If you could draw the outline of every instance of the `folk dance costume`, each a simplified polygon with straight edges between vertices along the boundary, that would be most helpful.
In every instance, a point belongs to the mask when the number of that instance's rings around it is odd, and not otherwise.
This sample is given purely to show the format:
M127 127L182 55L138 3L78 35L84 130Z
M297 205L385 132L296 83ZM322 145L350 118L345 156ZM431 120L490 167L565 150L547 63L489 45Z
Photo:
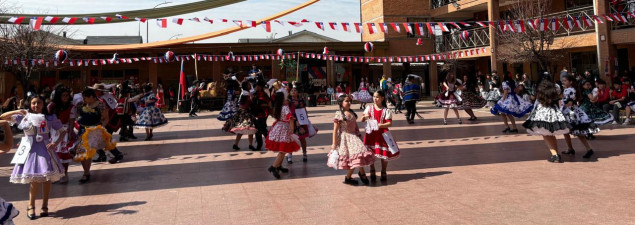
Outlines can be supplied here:
M78 162L92 159L98 149L102 149L109 151L116 148L116 144L111 141L112 136L107 131L104 127L101 126L101 116L102 110L107 110L102 102L97 102L91 106L81 102L76 107L78 118L77 122L80 126L78 135L79 137L79 142L76 148L76 152L73 160Z
M248 91L243 90L239 98L239 102L240 106L236 114L229 120L227 120L223 127L223 131L235 134L251 135L256 134L257 130L254 123L256 119L251 112L251 105L252 103L250 95Z
M304 139L309 138L315 135L317 132L316 128L309 122L309 125L300 125L297 119L295 123L295 124L294 134L298 135L299 140L300 139ZM291 113L295 118L296 112L296 110L301 109L305 109L306 111L306 104L304 100L300 99L294 100L295 99L290 99L289 104L290 102L290 109ZM313 135L311 135L311 133L309 129L315 129ZM307 111L307 115L308 117L308 113Z
M571 129L570 134L577 136L585 136L585 135L598 133L600 130L598 127L588 116L581 108L577 106L575 99L576 99L576 92L575 88L570 87L563 90L563 98L561 104L561 109L564 116L569 124L571 124ZM571 107L565 105L570 102L574 102Z
M532 110L533 106L530 102L525 100L517 95L510 87L507 82L503 82L503 90L509 91L505 99L500 99L497 104L493 106L490 110L492 114L497 115L500 113L513 116L519 118L521 118Z
M269 132L265 141L265 148L270 151L279 152L290 153L298 151L300 149L300 145L291 137L292 131L290 130L290 126L289 122L294 116L292 115L289 107L285 105L286 106L282 106L281 113L281 118L273 124Z
M154 129L165 125L169 122L158 107L156 107L156 97L154 93L150 92L140 100L145 106L139 117L136 122L135 127L140 129L144 128L149 129Z
M352 94L354 100L356 100L363 103L373 103L373 98L370 93L369 94L368 88L365 82L361 82L360 85L360 90Z
M327 163L327 166L337 169L342 169L346 170L372 165L375 160L375 154L368 148L364 144L360 138L361 136L356 120L358 118L352 114L349 116L343 115L343 113L338 110L335 114L333 121L339 124L339 129L337 132L337 138L336 149L339 157L336 164ZM330 157L333 153L329 153Z
M64 175L64 168L60 160L55 152L47 149L47 144L51 143L50 134L51 129L56 130L61 130L63 128L62 124L55 115L49 115L28 113L24 116L20 115L14 115L11 119L13 123L19 122L18 128L24 131L25 136L22 141L30 142L30 148L21 149L29 146L21 144L16 153L17 155L24 150L24 154L28 154L25 162L16 164L10 178L10 183L23 184L28 184L34 182L54 182L60 180Z
M165 107L164 94L164 90L162 88L158 88L160 89L157 89L156 99L156 107L160 109L164 107Z
M236 112L237 110L236 97L234 93L234 89L229 89L228 91L227 89L227 94L226 101L221 112L219 114L217 118L218 120L222 121L226 121L232 118Z
M501 93L498 87L492 87L490 91L488 92L487 93L485 98L487 102L486 104L491 107L492 106L493 106L502 98ZM491 84L494 85L495 85L495 83Z
M571 125L567 121L564 115L555 104L550 106L546 106L541 104L540 102L536 100L533 111L530 114L526 121L522 124L526 129L528 134L532 135L547 136L552 136L568 134L570 131Z
M604 111L596 105L590 100L589 95L597 96L597 89L593 90L582 90L582 99L579 108L586 113L589 118L594 121L594 123L598 126L611 123L614 119L611 114Z
M5 201L4 199L0 198L0 225L13 225L15 224L13 220L13 219L19 215L19 212L13 204Z
M76 118L75 114L76 112L75 106L71 104L71 105L65 109L59 112L55 112L55 104L51 102L48 106L48 111L56 115L61 122L63 127L61 130L68 131L72 131L69 133L65 133L64 136L60 136L61 132L55 130L51 130L51 135L52 141L56 141L62 138L58 145L55 149L56 154L62 163L70 163L74 157L70 154L70 150L75 148L78 139L77 135L74 131L74 129L69 129L69 127L74 127L74 124L70 124L70 120Z
M389 151L388 146L382 134L388 131L388 128L378 128L377 130L367 131L364 139L364 143L369 150L374 151L375 157L386 160L392 160L396 159L400 156L400 152L393 153ZM368 115L370 116L369 120L375 120L379 124L388 122L392 121L392 113L387 109L377 109L374 104L370 107L367 107L365 111L364 110L364 115Z
M460 96L460 92L457 92L455 83L446 83L448 87L446 90L438 95L437 100L438 104L445 108L456 108L461 104L462 100Z
M461 92L461 97L463 101L460 107L459 108L464 110L467 109L476 109L483 108L487 103L487 102L483 97L473 92L475 91L469 88Z

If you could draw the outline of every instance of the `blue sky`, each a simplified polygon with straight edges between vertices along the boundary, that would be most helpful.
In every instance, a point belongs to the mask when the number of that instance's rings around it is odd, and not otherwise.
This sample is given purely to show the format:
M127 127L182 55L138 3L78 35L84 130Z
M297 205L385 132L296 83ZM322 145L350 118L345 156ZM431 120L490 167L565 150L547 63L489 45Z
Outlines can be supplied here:
M85 0L81 1L73 0L5 0L6 3L15 5L24 13L48 13L52 14L71 13L91 13L134 10L151 8L160 3L164 0ZM174 16L187 19L193 17L225 18L230 20L255 20L301 4L305 0L250 0L223 7L189 14ZM299 21L305 19L313 21L334 22L359 22L360 18L359 5L360 0L322 0L317 3L280 19L281 20ZM322 31L316 28L313 23L302 26L298 28L288 25L282 26L272 22L272 32L267 34L262 27L254 28L212 39L197 42L197 43L212 42L235 43L240 38L266 38L273 35L277 38L288 35L288 31L298 32L306 29L311 31L343 41L360 41L360 35L354 32L334 31ZM168 28L160 28L156 26L155 20L149 20L150 42L202 34L234 26L236 25L231 22L224 24L215 22L214 25L186 21L180 26L169 21ZM74 31L73 38L82 40L85 36L130 35L136 35L140 33L146 41L146 25L134 22L103 25L85 25L69 26L70 30ZM167 0L173 2L163 6L167 6L195 2L199 0Z

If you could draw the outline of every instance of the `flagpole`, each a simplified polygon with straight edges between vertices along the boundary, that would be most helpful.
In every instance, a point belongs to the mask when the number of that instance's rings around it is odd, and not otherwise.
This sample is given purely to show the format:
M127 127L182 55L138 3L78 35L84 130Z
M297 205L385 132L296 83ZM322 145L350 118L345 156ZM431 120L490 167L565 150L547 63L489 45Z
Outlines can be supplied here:
M180 112L180 106L181 97L182 93L181 95L182 86L180 81L179 83L179 87L177 95L177 112ZM184 61L182 59L181 64L181 72L180 70L179 75L179 76L181 80L181 75Z

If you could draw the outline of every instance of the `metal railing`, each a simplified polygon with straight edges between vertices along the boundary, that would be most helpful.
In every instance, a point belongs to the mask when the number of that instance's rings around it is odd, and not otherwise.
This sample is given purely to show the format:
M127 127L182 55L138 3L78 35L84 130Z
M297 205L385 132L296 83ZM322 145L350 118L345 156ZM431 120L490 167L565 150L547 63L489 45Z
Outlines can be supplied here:
M432 0L431 3L431 9L434 9L439 8L443 6L455 3L456 3L460 0Z
M455 29L453 33L436 36L435 41L435 48L436 52L444 52L457 50L464 49L468 49L477 47L488 46L490 45L490 36L488 27L477 27L479 28L468 29L459 31ZM461 38L460 33L463 31L468 31L470 35L466 38Z
M626 12L631 12L635 11L635 0L630 0L626 1L622 1L619 3L615 4L609 3L610 7L610 12L613 14L618 13L622 13L622 14L626 19L626 23L618 21L611 21L613 22L608 21L606 21L612 24L611 28L614 30L635 27L635 19L631 18Z
M435 38L435 48L436 52L444 52L478 47L489 46L490 42L489 27L477 27L479 28L466 29L444 34ZM557 36L570 36L585 33L594 32L594 26L587 26L584 24L580 27L575 24L575 19L585 17L593 23L595 23L589 15L593 15L593 6L587 6L551 14L543 16L543 18L556 18L560 28L556 31L549 30L545 32L555 32ZM573 24L568 29L563 18L571 18ZM466 39L461 38L461 31L465 30L469 31L469 37ZM532 29L528 24L525 29ZM511 34L511 32L506 32L501 35ZM497 24L495 29L499 29Z

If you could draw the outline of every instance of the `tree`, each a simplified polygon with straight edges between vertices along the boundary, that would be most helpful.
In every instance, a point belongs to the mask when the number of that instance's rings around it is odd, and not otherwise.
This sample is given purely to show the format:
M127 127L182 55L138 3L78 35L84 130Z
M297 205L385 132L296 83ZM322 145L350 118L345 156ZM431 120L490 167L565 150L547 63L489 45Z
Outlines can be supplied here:
M0 52L3 52L0 56L0 69L11 72L21 84L26 93L28 82L34 72L44 68L44 65L40 65L39 61L31 61L37 59L49 60L54 57L55 52L65 39L58 35L67 29L63 26L42 26L42 30L34 30L28 23L28 18L24 21L28 24L0 24ZM13 12L16 7L11 7L0 1L0 13ZM17 64L12 63L17 59Z
M510 63L519 63L528 62L537 63L539 67L542 71L548 71L553 62L560 62L566 60L566 55L563 50L571 45L563 41L554 41L557 37L557 32L550 29L547 31L540 31L538 21L543 21L551 11L552 5L550 0L516 0L509 6L509 10L505 12L504 21L511 21L512 25L505 25L516 30L519 28L515 22L519 20L526 25L525 32L516 32L509 30L505 31L497 28L497 42L499 47L496 49L499 60ZM530 23L535 23L536 29L531 28ZM555 22L560 23L560 18ZM494 26L498 27L499 23Z

